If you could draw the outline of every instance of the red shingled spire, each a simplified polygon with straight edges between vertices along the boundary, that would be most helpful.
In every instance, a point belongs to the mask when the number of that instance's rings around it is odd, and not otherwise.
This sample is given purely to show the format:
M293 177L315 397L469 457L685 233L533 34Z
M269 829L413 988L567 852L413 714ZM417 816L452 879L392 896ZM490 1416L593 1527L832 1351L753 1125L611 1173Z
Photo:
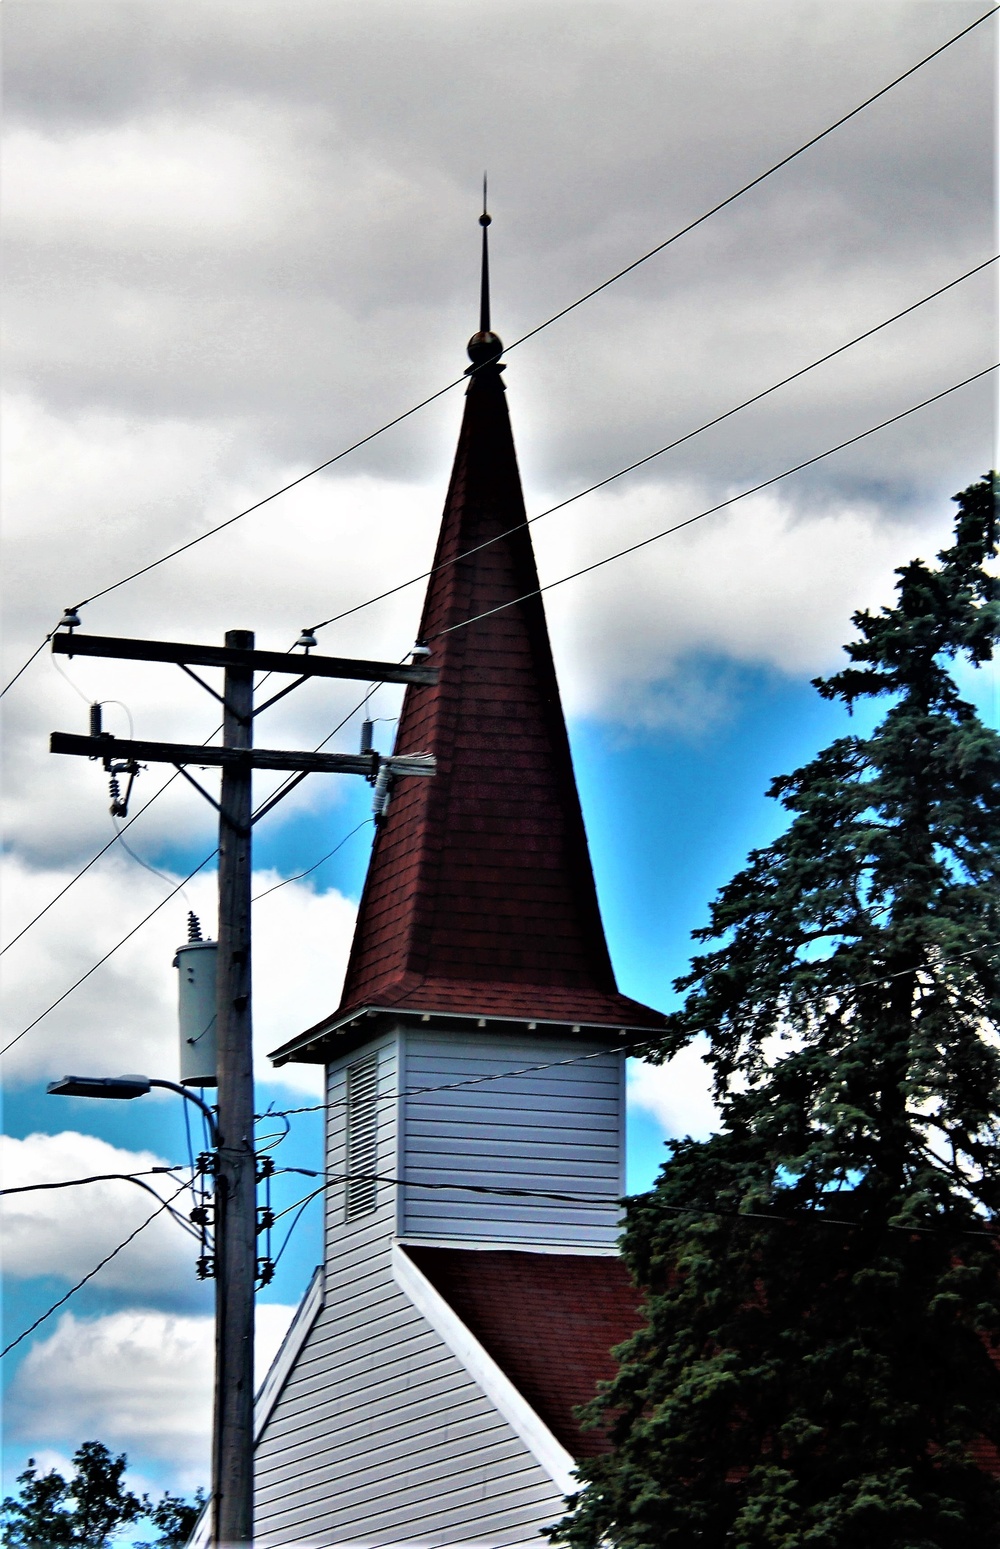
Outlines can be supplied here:
M397 753L432 752L438 761L436 778L398 781L376 839L361 904L340 1008L331 1022L366 1007L623 1027L660 1027L662 1016L618 994L603 932L544 615L538 581L499 364L500 340L482 330L469 344L474 368L420 630L441 677L436 687L408 687L395 744Z

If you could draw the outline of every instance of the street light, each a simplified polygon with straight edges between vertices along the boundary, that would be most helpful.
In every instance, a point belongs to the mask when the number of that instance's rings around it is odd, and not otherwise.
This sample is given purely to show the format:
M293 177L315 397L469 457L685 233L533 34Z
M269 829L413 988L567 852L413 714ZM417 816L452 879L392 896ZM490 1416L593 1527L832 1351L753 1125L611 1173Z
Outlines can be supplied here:
M49 1095L60 1095L89 1098L128 1100L145 1095L154 1087L171 1090L198 1106L208 1121L213 1147L218 1149L220 1140L215 1114L207 1103L183 1086L168 1080L135 1074L116 1077L95 1077L68 1075L47 1085Z

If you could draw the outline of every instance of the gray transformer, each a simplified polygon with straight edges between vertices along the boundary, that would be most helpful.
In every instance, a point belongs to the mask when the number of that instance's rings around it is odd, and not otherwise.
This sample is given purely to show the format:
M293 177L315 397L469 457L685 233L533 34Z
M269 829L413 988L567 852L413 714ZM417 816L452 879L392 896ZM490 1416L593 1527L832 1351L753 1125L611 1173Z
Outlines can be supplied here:
M216 985L217 941L197 941L187 942L178 948L173 962L179 973L180 1081L184 1085L203 1087L217 1085Z

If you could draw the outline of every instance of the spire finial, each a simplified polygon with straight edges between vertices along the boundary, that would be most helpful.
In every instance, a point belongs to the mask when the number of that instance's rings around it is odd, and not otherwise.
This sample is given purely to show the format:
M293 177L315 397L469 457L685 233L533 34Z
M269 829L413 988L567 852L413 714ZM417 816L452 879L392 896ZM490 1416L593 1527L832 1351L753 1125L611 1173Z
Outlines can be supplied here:
M488 230L491 220L487 207L487 175L484 170L483 183L483 210L479 220L482 231L482 251L480 317L479 329L481 333L490 333L489 257L488 252Z
M479 330L469 342L468 353L473 363L472 371L477 371L482 367L496 362L502 351L502 342L491 330L488 237L488 230L491 220L487 207L487 176L484 171L483 182L483 209L479 219L482 233L481 284Z

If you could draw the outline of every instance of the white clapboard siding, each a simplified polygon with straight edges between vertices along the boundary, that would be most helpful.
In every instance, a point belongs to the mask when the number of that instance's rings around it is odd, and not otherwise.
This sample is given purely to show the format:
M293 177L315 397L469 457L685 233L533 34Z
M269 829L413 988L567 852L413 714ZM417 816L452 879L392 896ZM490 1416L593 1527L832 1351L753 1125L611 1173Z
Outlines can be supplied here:
M374 1172L394 1179L406 1165L398 1121L398 1071L409 1055L401 1046L411 1034L401 1031L379 1038L328 1068L326 1252L322 1307L300 1325L308 1328L290 1366L269 1387L270 1405L256 1446L257 1542L263 1549L286 1545L364 1545L368 1549L397 1549L418 1543L425 1549L464 1545L493 1549L545 1549L539 1529L562 1514L563 1496L558 1484L393 1275L392 1256L400 1191L391 1183L377 1184L373 1211L348 1216L346 1173L347 1142L346 1069L372 1052L378 1055L378 1117ZM562 1166L573 1137L542 1138L551 1155L531 1157L535 1122L527 1124L517 1163L518 1176L534 1177L533 1168ZM451 1139L438 1149L416 1147L420 1166L429 1175L455 1165ZM603 1132L579 1158L589 1173L605 1165ZM454 1080L456 1048L448 1039L448 1073L434 1072L434 1082ZM505 1070L522 1061L520 1050L496 1050ZM547 1214L535 1230L548 1231L552 1221ZM458 1222L462 1233L472 1224L467 1214ZM427 1074L428 1047L419 1050ZM610 1192L621 1188L617 1171ZM466 1104L465 1125L474 1117Z
M399 1204L399 1233L407 1240L462 1241L614 1247L620 1228L620 1211L614 1201L624 1192L624 1055L594 1039L481 1032L452 1032L430 1025L401 1033L403 1099L400 1122L400 1175L405 1181ZM461 1184L578 1195L579 1202L461 1192ZM551 1062L551 1068L536 1071L526 1068ZM448 1189L419 1186L449 1184Z

